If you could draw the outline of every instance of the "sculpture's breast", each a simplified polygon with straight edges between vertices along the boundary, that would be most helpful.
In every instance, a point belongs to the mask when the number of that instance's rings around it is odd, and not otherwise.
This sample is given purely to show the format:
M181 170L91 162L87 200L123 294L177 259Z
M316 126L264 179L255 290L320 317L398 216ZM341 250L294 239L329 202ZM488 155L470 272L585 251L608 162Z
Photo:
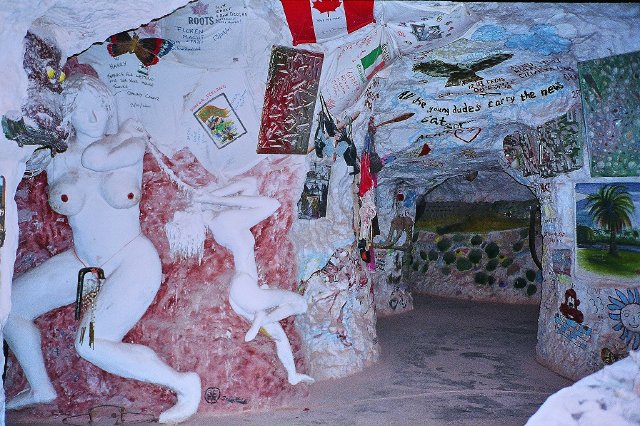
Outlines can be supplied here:
M76 171L67 173L49 185L49 204L54 211L65 216L72 216L78 214L82 209L85 203L86 195L85 189L82 186L82 178L80 173Z
M141 186L134 173L121 170L115 172L104 173L100 187L101 194L105 201L112 207L119 209L124 209L132 207L138 204L141 198Z

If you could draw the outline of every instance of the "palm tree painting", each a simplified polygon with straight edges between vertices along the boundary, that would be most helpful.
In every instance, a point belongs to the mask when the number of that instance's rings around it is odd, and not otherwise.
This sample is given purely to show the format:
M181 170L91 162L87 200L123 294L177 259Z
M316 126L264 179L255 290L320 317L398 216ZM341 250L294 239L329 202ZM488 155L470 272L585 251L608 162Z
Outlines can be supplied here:
M629 183L613 182L611 183L594 183L576 184L576 225L577 261L578 267L598 275L609 275L633 278L640 280L640 208L636 208L640 202L640 183Z
M613 256L618 256L618 252L616 240L616 235L626 227L631 228L631 215L635 209L630 193L626 189L624 185L607 185L601 187L597 193L588 195L587 200L588 211L596 223L608 231L610 235L609 242L609 254Z

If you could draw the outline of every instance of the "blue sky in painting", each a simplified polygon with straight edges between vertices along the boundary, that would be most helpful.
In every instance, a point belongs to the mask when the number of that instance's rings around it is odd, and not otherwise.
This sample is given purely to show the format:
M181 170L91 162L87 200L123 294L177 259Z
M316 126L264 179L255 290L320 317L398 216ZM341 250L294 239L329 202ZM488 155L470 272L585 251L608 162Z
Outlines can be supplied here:
M636 209L632 217L632 225L635 229L640 228L640 182L635 182L631 183L627 182L610 182L606 183L582 183L576 184L576 223L593 227L593 222L586 209L586 199L587 195L595 193L602 187L606 185L617 184L625 186L630 194L635 205Z
M515 49L525 49L545 55L556 54L566 52L570 49L571 45L570 41L558 35L556 27L546 24L538 24L531 27L530 32L523 34L510 34L504 26L490 24L481 26L471 37L472 40L477 41L488 42L505 41L505 47Z

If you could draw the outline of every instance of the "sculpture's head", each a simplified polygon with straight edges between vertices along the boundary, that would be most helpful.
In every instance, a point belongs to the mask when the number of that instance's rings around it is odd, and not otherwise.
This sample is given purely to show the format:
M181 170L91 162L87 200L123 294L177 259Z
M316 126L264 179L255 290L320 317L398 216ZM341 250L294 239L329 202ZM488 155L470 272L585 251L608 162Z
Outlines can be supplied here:
M77 134L83 134L95 138L99 138L106 134L117 133L117 117L114 97L106 85L99 79L90 75L76 74L66 80L63 87L63 99L62 108L65 124L69 123Z

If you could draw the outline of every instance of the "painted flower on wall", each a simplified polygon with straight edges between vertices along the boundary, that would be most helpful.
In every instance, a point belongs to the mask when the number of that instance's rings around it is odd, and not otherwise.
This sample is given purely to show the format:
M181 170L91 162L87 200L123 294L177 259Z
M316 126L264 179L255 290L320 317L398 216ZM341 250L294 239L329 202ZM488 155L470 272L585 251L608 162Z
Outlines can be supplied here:
M609 317L616 322L612 328L616 331L623 331L619 338L624 341L627 346L634 350L640 349L640 293L638 288L634 289L628 289L626 294L619 290L615 290L618 299L609 295L610 304L608 305L609 313Z

